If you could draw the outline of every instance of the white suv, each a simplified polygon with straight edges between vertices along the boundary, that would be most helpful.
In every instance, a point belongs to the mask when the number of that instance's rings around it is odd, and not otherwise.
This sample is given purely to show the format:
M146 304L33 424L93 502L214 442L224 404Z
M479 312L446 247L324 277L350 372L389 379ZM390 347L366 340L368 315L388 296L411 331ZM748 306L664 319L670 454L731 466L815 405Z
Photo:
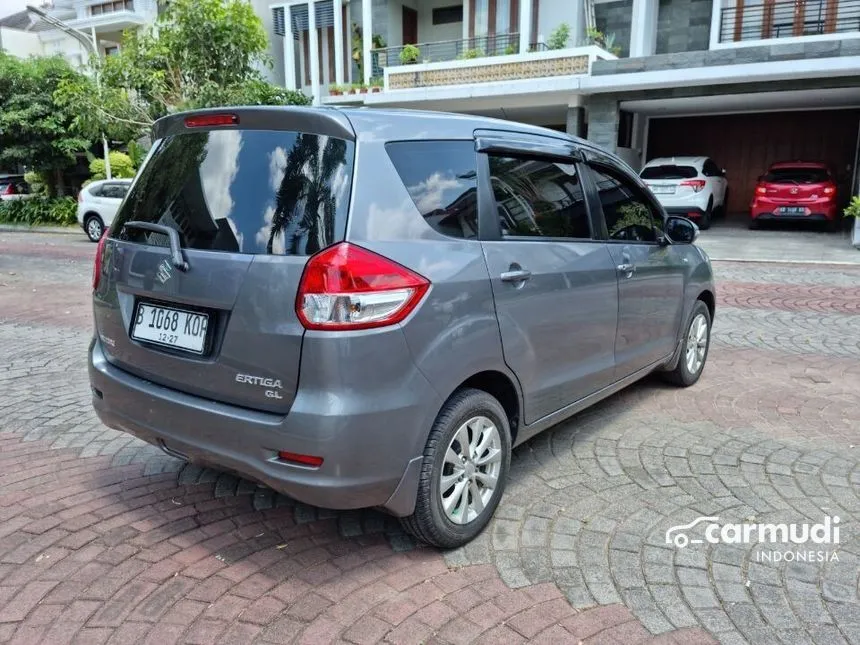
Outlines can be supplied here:
M132 179L116 179L95 181L82 188L78 196L77 220L91 241L98 242L104 231L111 223L131 184Z
M728 192L728 187L725 172L709 157L666 157L650 160L640 172L640 176L665 209L668 214L684 216L694 220L702 230L708 229L715 213L725 214Z

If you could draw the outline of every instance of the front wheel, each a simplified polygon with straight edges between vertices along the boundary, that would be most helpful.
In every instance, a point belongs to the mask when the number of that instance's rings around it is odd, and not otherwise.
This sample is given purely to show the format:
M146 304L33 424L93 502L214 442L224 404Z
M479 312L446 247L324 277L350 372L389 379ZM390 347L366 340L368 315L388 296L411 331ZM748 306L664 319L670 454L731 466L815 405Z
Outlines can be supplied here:
M703 370L707 357L709 348L711 325L711 318L709 309L703 301L697 300L692 312L684 338L681 355L675 368L671 371L665 373L665 377L670 383L684 387L691 386L697 382Z
M471 388L458 391L445 404L437 417L426 444L420 476L415 510L412 515L400 520L404 528L418 539L436 547L453 548L466 544L483 530L491 518L502 496L510 464L511 444L509 420L501 404L486 392Z

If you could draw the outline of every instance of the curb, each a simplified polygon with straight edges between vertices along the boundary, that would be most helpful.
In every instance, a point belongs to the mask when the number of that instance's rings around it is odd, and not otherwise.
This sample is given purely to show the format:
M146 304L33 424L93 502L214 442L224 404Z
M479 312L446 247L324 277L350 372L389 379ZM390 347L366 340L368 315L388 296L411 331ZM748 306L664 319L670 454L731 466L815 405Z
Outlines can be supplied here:
M760 259L742 258L717 258L709 255L711 262L755 263L758 264L787 264L810 265L823 265L851 267L860 267L860 257L855 261L817 260Z
M25 226L10 224L0 224L0 232L14 232L35 233L58 234L84 234L78 226L59 227L55 226Z

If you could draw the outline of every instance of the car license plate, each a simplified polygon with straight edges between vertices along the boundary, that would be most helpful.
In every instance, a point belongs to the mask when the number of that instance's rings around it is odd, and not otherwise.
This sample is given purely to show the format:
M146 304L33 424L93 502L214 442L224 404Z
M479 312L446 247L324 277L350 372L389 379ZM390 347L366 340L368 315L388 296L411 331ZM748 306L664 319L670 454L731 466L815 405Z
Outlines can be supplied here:
M204 352L205 343L209 320L208 314L183 310L143 303L139 303L131 334L133 339L201 354Z
M654 194L675 194L675 185L651 185L650 188Z
M805 215L806 211L805 207L797 207L793 206L789 207L784 206L779 208L779 214L788 215Z

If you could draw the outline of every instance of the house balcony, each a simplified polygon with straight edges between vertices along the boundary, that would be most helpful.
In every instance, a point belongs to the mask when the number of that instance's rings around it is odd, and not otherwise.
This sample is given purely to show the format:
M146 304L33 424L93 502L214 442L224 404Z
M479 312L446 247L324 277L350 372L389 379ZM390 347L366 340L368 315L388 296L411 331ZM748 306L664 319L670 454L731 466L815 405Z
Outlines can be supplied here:
M383 48L372 51L374 77L382 80L381 87L376 91L350 93L339 96L328 96L323 102L332 104L363 103L368 104L405 103L432 98L459 98L500 95L507 96L547 92L576 91L575 79L589 74L592 62L599 59L613 60L615 56L598 47L590 46L551 50L543 43L532 43L526 52L519 52L520 35L515 33Z
M790 39L794 42L860 37L860 0L755 0L751 2L743 0L727 0L715 11L711 49L755 45Z

